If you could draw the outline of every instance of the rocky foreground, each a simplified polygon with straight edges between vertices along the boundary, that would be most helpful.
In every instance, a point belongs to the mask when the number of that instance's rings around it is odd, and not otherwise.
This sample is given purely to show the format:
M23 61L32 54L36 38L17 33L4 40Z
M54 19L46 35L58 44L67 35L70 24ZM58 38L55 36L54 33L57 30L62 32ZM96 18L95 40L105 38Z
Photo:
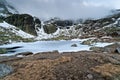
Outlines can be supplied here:
M13 56L9 57L0 57L0 67L1 69L1 65L5 67L2 67L3 72L0 68L0 74L2 74L4 71L4 76L2 75L0 79L1 80L120 80L120 54L119 54L115 52L100 52L88 51L74 52L68 53L68 52L60 54L56 51L52 52L49 52L39 53L32 55L28 55L24 57L17 57Z

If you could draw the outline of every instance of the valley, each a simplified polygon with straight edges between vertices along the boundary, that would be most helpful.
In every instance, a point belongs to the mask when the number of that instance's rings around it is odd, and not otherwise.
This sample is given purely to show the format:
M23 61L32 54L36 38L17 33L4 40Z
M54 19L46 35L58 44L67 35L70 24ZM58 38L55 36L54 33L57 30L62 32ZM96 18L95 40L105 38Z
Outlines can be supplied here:
M0 0L0 80L120 80L120 11L116 10L111 14L101 18L95 19L90 18L86 19L64 19L57 17L53 17L49 19L45 20L43 20L39 17L32 15L28 13L21 13L12 5L8 2L5 0Z

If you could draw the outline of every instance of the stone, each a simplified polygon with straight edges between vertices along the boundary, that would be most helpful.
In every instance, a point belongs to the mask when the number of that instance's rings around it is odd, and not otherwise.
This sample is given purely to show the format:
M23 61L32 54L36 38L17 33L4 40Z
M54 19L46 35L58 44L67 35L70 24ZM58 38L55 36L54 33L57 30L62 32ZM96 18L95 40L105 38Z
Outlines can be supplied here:
M50 34L51 34L57 31L57 26L53 24L47 24L43 26L45 33Z
M88 74L87 77L87 78L92 80L93 79L93 75L92 74Z
M5 64L0 64L0 78L5 76L11 73L12 71L13 73L13 71L12 67Z
M71 47L77 47L77 44L72 44Z

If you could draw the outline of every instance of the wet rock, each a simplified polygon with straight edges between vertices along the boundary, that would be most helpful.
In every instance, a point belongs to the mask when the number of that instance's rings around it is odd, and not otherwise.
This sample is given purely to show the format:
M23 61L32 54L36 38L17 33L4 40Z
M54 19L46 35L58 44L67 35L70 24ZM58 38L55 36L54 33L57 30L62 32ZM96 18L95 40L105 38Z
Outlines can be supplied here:
M71 47L77 47L77 44L72 44Z
M24 52L16 54L16 56L26 56L34 54L31 52Z
M5 76L9 74L13 71L12 67L5 64L0 64L0 78Z

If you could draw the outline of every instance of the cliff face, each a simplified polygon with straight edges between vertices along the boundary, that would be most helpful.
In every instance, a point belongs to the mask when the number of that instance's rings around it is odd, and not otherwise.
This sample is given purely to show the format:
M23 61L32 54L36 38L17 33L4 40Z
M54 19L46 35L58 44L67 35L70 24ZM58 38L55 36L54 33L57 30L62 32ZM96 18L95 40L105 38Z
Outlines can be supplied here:
M6 22L15 26L28 33L33 35L37 36L37 34L35 28L36 27L40 27L41 25L41 21L37 18L35 18L28 14L14 14L10 16L5 18L5 20Z

